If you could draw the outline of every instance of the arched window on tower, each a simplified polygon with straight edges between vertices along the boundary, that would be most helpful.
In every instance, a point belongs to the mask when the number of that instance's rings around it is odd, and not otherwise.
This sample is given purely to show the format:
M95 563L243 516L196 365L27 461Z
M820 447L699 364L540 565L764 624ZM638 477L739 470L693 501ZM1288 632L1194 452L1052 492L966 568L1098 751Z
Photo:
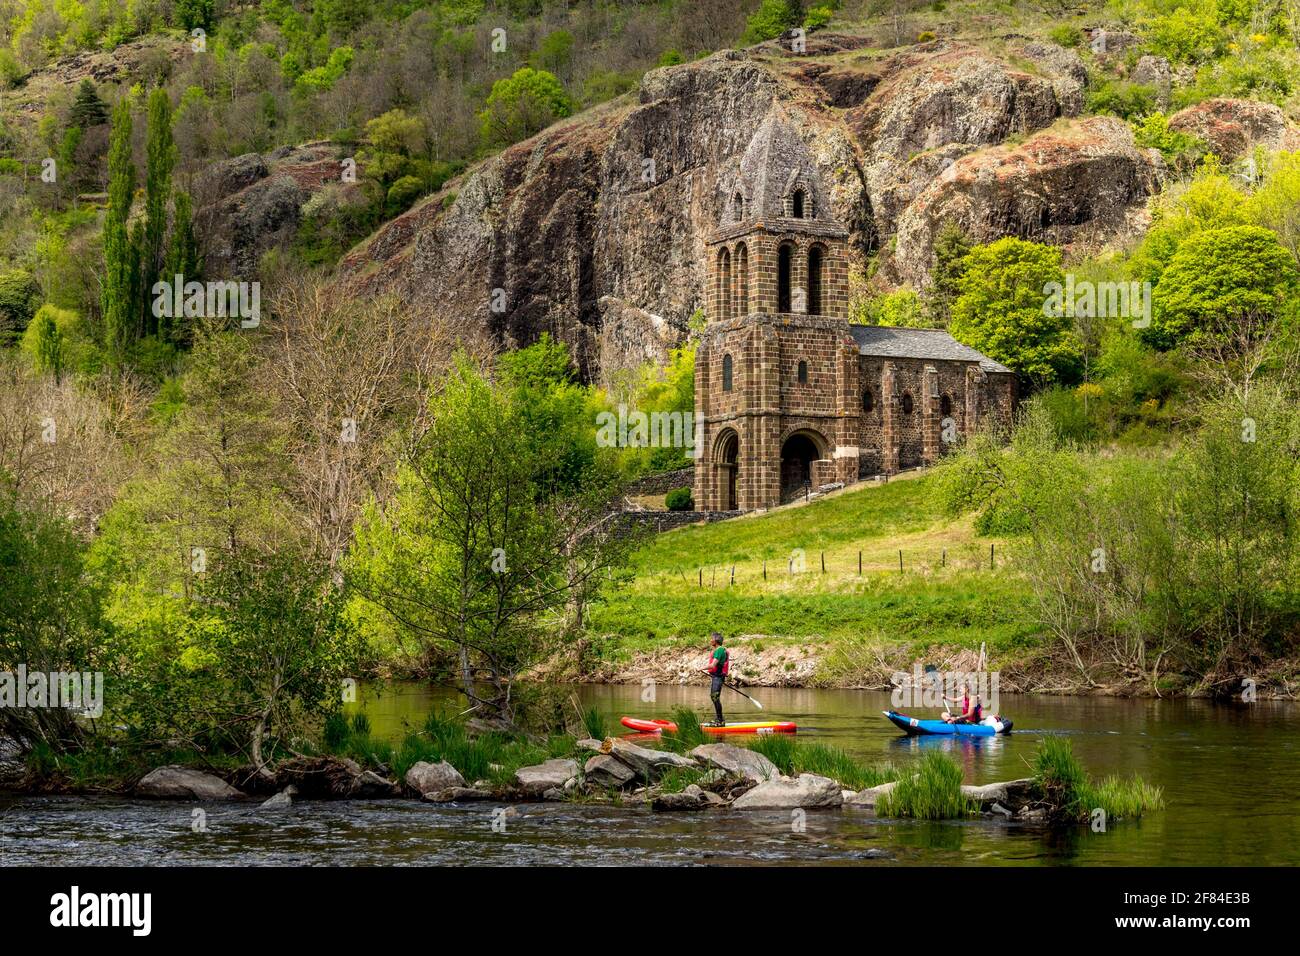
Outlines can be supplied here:
M912 396L906 392L902 395L901 404L903 414L909 415L912 413L914 405Z
M808 252L808 265L807 282L808 286L807 311L809 315L821 315L823 310L822 293L823 253L820 246L813 246Z
M792 214L795 219L802 219L805 215L805 195L803 189L798 189L793 193L792 200Z
M750 312L749 303L748 276L748 259L747 246L742 242L737 248L736 257L736 278L735 315L740 316L746 315Z
M728 392L732 390L733 384L733 363L731 354L726 354L723 359L722 368L722 388L724 392Z
M942 416L950 416L952 413L952 402L950 396L946 394L942 394L940 400L940 412Z
M743 196L740 192L736 192L733 198L733 213L735 222L740 222L744 220L745 216L744 200Z
M808 372L807 361L802 360L798 363L797 370L797 374L798 382L805 385L808 381Z
M732 284L730 251L723 247L718 253L717 288L718 318L723 321L731 317Z
M793 247L787 243L780 246L778 252L778 285L777 308L778 313L791 313L791 274Z

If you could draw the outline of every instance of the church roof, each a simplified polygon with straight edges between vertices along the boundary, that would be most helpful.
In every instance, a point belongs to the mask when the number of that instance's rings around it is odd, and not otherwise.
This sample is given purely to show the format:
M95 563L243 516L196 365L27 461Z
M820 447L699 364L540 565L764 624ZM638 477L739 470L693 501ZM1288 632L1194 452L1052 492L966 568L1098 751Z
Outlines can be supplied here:
M758 222L770 228L803 230L812 233L842 236L846 234L844 227L829 216L831 205L820 174L807 145L790 124L775 113L770 113L758 127L745 150L735 177L728 186L722 232L733 232L738 225Z
M946 331L938 330L877 326L851 325L850 330L861 354L880 357L946 361L977 362L984 371L994 373L1010 373L1010 369L968 346L961 344Z

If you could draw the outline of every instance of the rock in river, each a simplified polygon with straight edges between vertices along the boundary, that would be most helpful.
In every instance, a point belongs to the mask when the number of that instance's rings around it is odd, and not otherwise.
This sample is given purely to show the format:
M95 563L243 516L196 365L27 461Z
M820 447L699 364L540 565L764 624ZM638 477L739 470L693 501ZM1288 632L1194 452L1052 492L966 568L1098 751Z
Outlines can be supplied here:
M688 752L690 756L710 767L720 769L730 774L735 774L760 783L780 777L779 769L765 756L755 751L723 743L701 745Z
M135 788L135 795L148 798L211 801L240 799L244 795L223 780L211 774L175 765L170 765L155 769L141 779Z
M648 780L655 780L666 770L672 768L698 768L697 764L692 760L674 753L641 747L620 738L612 740L611 754L630 767L642 778Z
M562 791L567 781L578 773L578 763L571 759L552 759L538 765L521 768L515 774L516 782L525 793L536 796L541 795L554 788Z
M737 799L732 805L736 810L757 810L836 807L842 806L843 799L839 783L826 777L805 773L796 778L783 777L761 783Z
M406 785L422 796L453 788L466 788L466 782L462 776L452 765L445 761L441 761L435 764L419 760L408 770L404 778Z
M584 773L587 782L600 787L623 787L637 779L636 771L626 764L611 755L597 754L588 759L584 767Z

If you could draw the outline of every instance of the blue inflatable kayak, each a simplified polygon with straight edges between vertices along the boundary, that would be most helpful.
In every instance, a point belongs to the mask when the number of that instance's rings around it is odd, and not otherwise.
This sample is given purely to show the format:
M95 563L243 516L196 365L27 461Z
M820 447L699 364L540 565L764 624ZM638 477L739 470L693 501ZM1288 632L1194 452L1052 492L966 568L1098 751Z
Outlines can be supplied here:
M1004 719L996 715L985 717L979 724L951 724L939 719L920 719L890 711L883 711L884 715L896 726L910 736L933 735L990 736L1000 733L1009 733L1012 728L1012 721Z

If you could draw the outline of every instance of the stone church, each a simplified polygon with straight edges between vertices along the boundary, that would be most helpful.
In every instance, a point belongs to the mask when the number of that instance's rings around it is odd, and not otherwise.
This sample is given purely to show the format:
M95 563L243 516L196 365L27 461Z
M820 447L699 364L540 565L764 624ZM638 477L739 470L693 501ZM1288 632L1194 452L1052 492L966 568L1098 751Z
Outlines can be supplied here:
M695 409L703 430L693 493L698 510L762 510L826 485L857 480L935 462L948 444L976 429L988 416L1008 421L1016 399L1016 379L1009 369L939 331L848 324L848 231L831 217L827 194L805 144L787 124L770 116L755 134L742 159L720 225L706 239L708 262L707 325L695 354Z

